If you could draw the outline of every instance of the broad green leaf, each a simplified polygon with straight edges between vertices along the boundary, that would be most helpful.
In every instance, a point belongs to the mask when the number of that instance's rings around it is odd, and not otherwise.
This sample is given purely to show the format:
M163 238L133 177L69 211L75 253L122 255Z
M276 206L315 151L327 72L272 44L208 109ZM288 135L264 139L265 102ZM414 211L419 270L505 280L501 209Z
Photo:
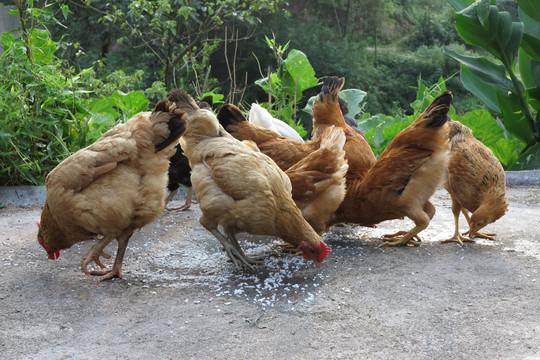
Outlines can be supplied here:
M348 109L349 111L348 116L355 118L357 114L361 113L363 106L359 105L364 101L364 99L367 94L366 92L358 89L348 89L340 91L339 95L348 102Z
M450 56L457 60L464 65L465 65L480 79L485 83L509 90L513 90L513 85L511 80L507 78L504 65L496 64L483 57L473 57L459 54L445 47L443 51Z
M510 37L504 48L504 52L505 52L508 58L510 63L508 65L512 65L516 59L518 55L518 50L519 50L523 35L523 23L511 23L511 32Z
M318 85L318 80L315 76L315 72L309 61L304 53L295 49L291 49L287 57L284 61L284 64L290 74L293 81L298 80L298 92L301 93L307 89L311 88Z
M499 12L496 8L491 11L498 17L497 39L500 49L505 49L512 35L512 22L509 12Z
M519 7L519 18L522 23L523 21L524 27L524 32L528 34L537 38L540 38L540 25L539 27L540 20L535 20L524 12L521 7L520 9Z
M491 147L495 145L498 140L504 137L504 130L497 124L495 120L488 111L481 109L477 109L469 112L462 116L455 116L452 120L457 120L472 130L474 136L486 146Z
M540 39L539 39L528 34L524 33L523 38L521 44L521 48L525 51L526 51L529 56L534 59L540 60Z
M493 151L494 154L499 160L505 169L507 169L514 164L517 159L517 145L516 141L508 139L503 138L499 138L496 143L488 147Z
M15 40L15 38L11 32L3 32L1 38L1 42L4 49L5 50L9 49L12 45Z
M57 43L51 40L47 31L40 29L34 28L29 31L29 43L31 51L32 60L39 64L48 64L55 58L54 54L58 48Z
M538 22L540 22L540 2L537 0L516 0L516 1L521 9L530 17Z
M531 147L525 152L520 154L516 162L511 168L510 170L527 170L540 169L540 143L537 143Z
M532 75L531 68L531 58L522 47L519 51L518 63L519 67L519 73L522 80L524 84L526 89L531 89L536 87L535 80Z
M540 61L532 60L531 63L531 71L532 77L537 88L540 88Z
M471 4L475 2L475 0L448 0L449 4L457 11L460 11L471 5Z
M519 100L515 94L510 92L506 92L501 89L497 89L497 96L502 115L503 115L504 123L505 128L512 134L528 144L532 141L534 141L534 129L532 129L523 112L520 106Z
M461 65L461 79L462 83L465 88L476 96L481 100L492 110L498 113L501 113L498 100L497 94L493 86L489 86L478 78L467 66Z

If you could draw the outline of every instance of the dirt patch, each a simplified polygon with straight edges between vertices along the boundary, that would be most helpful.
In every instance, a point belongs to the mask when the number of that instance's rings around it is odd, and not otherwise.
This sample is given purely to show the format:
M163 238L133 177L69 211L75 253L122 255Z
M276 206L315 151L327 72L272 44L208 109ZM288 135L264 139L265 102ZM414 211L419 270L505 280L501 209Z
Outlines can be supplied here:
M497 233L496 241L481 240L464 246L438 243L454 232L449 196L440 189L434 198L437 214L423 234L421 247L379 248L381 234L411 228L411 221L387 221L374 228L345 226L334 228L323 237L333 250L320 270L300 257L280 254L272 244L280 241L274 238L244 235L241 242L248 254L267 253L266 266L258 268L256 273L238 271L227 260L217 241L197 223L200 212L196 204L188 212L164 212L157 221L136 233L128 245L123 279L102 283L82 273L79 266L81 257L94 243L84 243L62 252L59 261L49 261L36 239L40 207L8 207L0 210L0 351L3 359L139 358L184 359L250 358L255 359L369 358L462 359L540 359L540 187L515 187L508 190L509 213L486 229ZM175 200L178 205L184 200L180 194ZM114 254L116 243L107 249Z

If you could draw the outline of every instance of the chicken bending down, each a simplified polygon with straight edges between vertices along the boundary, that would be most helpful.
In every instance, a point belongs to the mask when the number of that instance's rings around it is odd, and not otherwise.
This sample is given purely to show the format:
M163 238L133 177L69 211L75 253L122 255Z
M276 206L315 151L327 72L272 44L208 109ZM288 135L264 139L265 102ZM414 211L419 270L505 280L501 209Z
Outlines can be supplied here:
M483 227L501 218L506 212L508 205L505 199L506 185L505 172L500 162L494 155L491 150L473 136L472 132L469 128L457 121L449 121L451 150L448 168L448 181L444 184L452 199L452 210L455 221L455 231L453 237L442 242L458 242L461 246L463 242L473 242L472 238L476 236L492 240L495 234L485 234L477 232ZM462 211L469 225L468 238L461 236L459 232L459 217ZM473 215L469 218L467 211L471 211Z
M185 211L189 209L192 203L197 203L192 199L193 195L193 191L190 177L191 173L191 169L189 165L189 161L184 154L180 144L175 145L176 151L174 155L170 159L170 164L168 172L168 183L167 187L169 191L169 194L165 201L166 209L170 211L175 210ZM182 206L173 208L174 207L167 207L168 204L177 193L180 185L188 187L188 191L185 202ZM212 96L205 96L199 103L199 107L212 111L213 100ZM170 93L168 100L174 102L174 99L170 99Z
M428 107L411 125L401 131L392 141L376 162L370 169L363 180L353 181L348 186L346 198L332 219L331 223L343 222L364 225L371 225L387 220L408 217L415 222L415 227L407 232L400 232L386 239L382 246L407 245L405 244L418 245L413 239L426 228L435 213L435 209L429 200L437 188L444 180L448 161L450 146L448 136L449 128L447 123L449 119L447 115L452 98L451 91L446 91L431 103Z
M38 240L47 252L50 259L58 259L60 250L66 249L79 242L103 236L82 259L81 264L82 270L89 275L102 275L100 280L122 277L122 263L128 241L135 230L154 220L163 211L167 180L167 172L169 165L169 157L173 154L175 145L186 128L186 122L170 108L168 103L160 101L153 112L141 112L124 124L119 124L107 132L93 144L72 154L48 174L46 181L47 196L41 216L38 233ZM103 250L114 238L119 242L115 261L112 269L107 269L99 257L110 258ZM95 262L102 270L88 270L88 264Z
M274 131L248 122L246 118L239 108L232 104L226 104L221 107L218 112L217 117L222 127L235 138L241 141L247 140L255 143L261 152L269 157L284 171L292 166L316 150L320 148L320 139L308 142L302 142L280 135Z
M322 134L320 148L307 156L285 171L292 184L292 198L300 209L304 217L317 233L321 234L325 232L331 217L338 208L345 197L346 189L345 178L348 168L347 162L343 148L346 138L343 129L331 126Z
M181 139L181 144L192 168L192 184L197 195L202 213L200 223L220 241L229 257L238 268L245 266L252 269L254 265L262 262L245 255L236 238L236 233L245 232L253 234L276 236L302 250L305 260L312 260L319 266L331 250L307 222L291 197L291 182L282 170L268 157L232 137L222 128L214 115L209 111L200 109L189 95L178 92L177 108L185 113L188 129ZM222 226L225 235L217 227Z

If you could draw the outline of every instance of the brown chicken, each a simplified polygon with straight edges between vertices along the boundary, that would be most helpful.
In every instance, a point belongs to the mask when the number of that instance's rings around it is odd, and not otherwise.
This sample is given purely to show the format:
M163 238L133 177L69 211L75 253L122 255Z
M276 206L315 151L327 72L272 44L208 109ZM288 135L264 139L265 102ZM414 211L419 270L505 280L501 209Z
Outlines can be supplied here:
M236 238L236 233L245 232L253 234L277 236L301 250L305 259L313 260L319 267L330 251L328 247L303 217L291 196L291 184L289 179L270 158L232 137L223 129L214 115L209 111L199 109L191 97L179 92L178 109L184 112L188 123L188 129L181 139L181 144L192 168L192 182L194 190L197 194L202 214L199 222L220 241L229 257L237 267L247 266L253 270L253 264L259 264L259 260L247 257L241 248ZM225 235L218 230L219 224L223 228Z
M476 236L493 240L494 234L484 234L477 231L502 217L506 212L508 205L505 200L506 182L504 169L499 161L488 147L474 137L470 129L457 121L449 121L451 149L448 167L448 180L444 186L451 196L452 202L452 210L455 221L455 231L453 237L442 242L457 242L462 245L462 241L473 242L472 238ZM462 237L459 232L459 217L462 211L469 225L469 238ZM467 211L472 211L470 219Z
M301 210L304 217L317 233L322 234L327 230L327 225L334 212L338 209L346 194L346 181L345 177L348 167L343 148L346 138L342 129L331 126L322 134L320 148L308 155L285 171L292 183L292 198Z
M248 140L254 142L262 153L273 159L283 172L316 150L320 148L321 139L309 142L303 142L279 135L275 131L258 126L249 122L239 108L232 104L226 104L221 107L218 112L217 117L221 125L235 138L241 141Z
M429 199L444 179L448 161L450 145L448 138L449 127L447 123L449 119L447 115L452 98L452 92L446 91L434 100L426 110L409 126L400 132L392 141L376 162L370 169L363 180L354 181L348 184L347 195L330 223L354 223L362 225L371 225L387 220L408 217L415 222L415 227L409 231L389 235L383 246L405 245L407 244L418 245L413 239L420 232L426 228L436 211Z
M370 168L375 163L376 158L367 140L353 128L347 124L341 110L339 102L339 93L345 83L345 78L332 77L325 77L321 91L316 97L312 107L313 115L313 124L312 139L318 139L326 128L333 125L344 129L347 137L344 149L349 166L347 174L347 186L350 182L363 179Z
M48 174L46 181L47 196L41 216L38 234L38 240L47 252L50 259L58 259L60 250L66 249L79 242L103 236L82 259L81 264L82 270L89 275L102 275L101 280L122 276L122 263L128 241L134 231L155 219L163 211L167 180L169 157L173 154L175 145L186 128L186 123L179 114L172 113L168 103L161 101L152 112L142 112L124 124L119 124L107 132L93 144L72 154ZM119 242L115 261L112 269L107 269L99 257L111 258L103 250L114 238ZM89 270L87 265L93 261L103 270Z

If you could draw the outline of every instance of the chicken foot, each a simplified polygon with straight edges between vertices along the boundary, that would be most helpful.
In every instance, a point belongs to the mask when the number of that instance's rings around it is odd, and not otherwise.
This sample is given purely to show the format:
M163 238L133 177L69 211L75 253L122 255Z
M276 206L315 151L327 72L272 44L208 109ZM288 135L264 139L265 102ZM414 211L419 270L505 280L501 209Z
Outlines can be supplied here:
M417 246L420 244L412 239L417 238L417 234L425 229L429 224L430 220L433 216L432 211L422 211L408 215L415 223L417 225L412 229L400 237L396 236L385 238L387 240L380 246L386 246L409 245ZM425 210L430 210L430 208L426 209L424 206ZM395 234L403 233L404 232L399 232Z
M242 268L244 265L250 269L250 270L255 271L254 264L261 264L264 262L254 259L250 258L245 255L243 251L240 247L234 235L229 234L232 241L230 241L216 229L212 229L214 230L209 230L220 242L224 248L228 256L238 269Z
M409 232L405 231L399 231L393 234L387 234L383 235L383 238L394 238L401 235L405 235ZM416 241L420 242L422 241L420 237L418 235L414 235L414 237L412 237L416 239Z
M106 265L103 264L100 258L102 255L106 259L108 259L112 256L102 250L115 238L112 236L105 236L96 244L82 257L81 262L81 267L84 273L88 275L92 275L92 271L88 270L88 263L94 262L102 269L106 268Z
M193 191L192 187L189 187L185 202L183 206L173 208L169 207L164 208L169 211L177 210L184 211L189 209L192 203L193 204L197 204L196 200L192 200L193 192ZM172 199L177 192L179 190L173 190L175 191L171 192L165 201L166 204Z
M450 238L445 240L441 241L441 243L456 242L457 242L462 246L463 246L463 242L474 242L473 240L460 235L459 230L459 210L458 213L454 212L455 226L455 231L453 237Z

